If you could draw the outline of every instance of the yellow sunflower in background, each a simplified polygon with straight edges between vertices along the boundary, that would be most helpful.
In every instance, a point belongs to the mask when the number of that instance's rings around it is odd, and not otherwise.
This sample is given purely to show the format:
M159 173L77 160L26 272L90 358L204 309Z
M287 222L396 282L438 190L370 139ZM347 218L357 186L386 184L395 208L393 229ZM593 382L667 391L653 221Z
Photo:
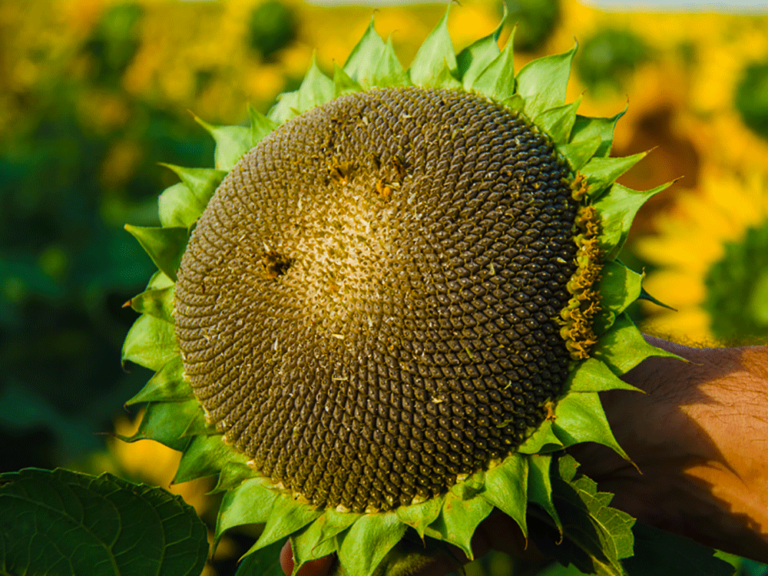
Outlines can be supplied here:
M702 177L700 190L679 194L673 210L656 218L658 234L638 239L634 246L636 253L657 269L646 277L645 286L651 295L677 310L662 310L654 306L647 306L648 318L643 327L646 331L699 343L729 342L736 338L763 341L768 340L768 176L753 171L747 178L710 167Z

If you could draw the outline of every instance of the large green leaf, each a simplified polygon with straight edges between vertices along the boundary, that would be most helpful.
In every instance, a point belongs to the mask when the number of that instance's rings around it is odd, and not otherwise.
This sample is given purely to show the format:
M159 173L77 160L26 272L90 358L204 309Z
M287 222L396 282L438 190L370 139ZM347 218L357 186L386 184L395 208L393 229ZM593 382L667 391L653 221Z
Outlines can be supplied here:
M520 527L523 534L527 534L526 516L528 479L528 457L516 453L510 456L499 466L487 472L485 480L485 490L481 496L512 518Z
M347 532L343 533L341 542L338 552L340 562L348 574L353 574L357 576L370 576L389 551L399 542L405 532L406 527L393 512L385 513L367 514L360 516Z
M563 105L565 101L567 84L569 79L572 60L576 50L576 45L574 48L563 54L546 56L530 62L521 69L517 76L517 91L525 100L525 106L524 111L528 117L535 121L542 112L551 108Z
M633 220L639 209L648 199L668 188L674 182L669 182L647 191L638 191L627 188L619 184L614 184L611 188L609 193L602 196L593 204L601 217L603 230L599 238L601 249L605 255L605 260L612 260L617 257L626 239Z
M486 493L465 501L451 492L447 492L442 512L438 518L430 527L430 531L434 531L436 536L445 541L458 546L470 559L474 556L471 547L471 538L477 527L493 510L493 506L486 498Z
M206 527L182 499L158 488L133 484L106 473L97 477L61 470L53 471L29 469L0 475L0 538L4 545L0 547L0 572L10 575L35 574L57 576L199 576L205 563L208 548Z
M174 355L149 381L142 390L129 400L126 405L148 402L166 402L191 399L193 395L192 388L183 377L183 363L180 356Z
M375 81L374 73L384 52L386 47L384 42L374 28L374 19L372 16L369 25L363 36L350 53L343 67L344 71L348 74L350 78L366 88L374 85Z
M122 352L122 364L130 361L141 366L157 371L178 354L173 325L152 315L142 314L133 325L129 331L124 342Z
M126 224L125 229L136 238L142 247L158 268L162 272L175 281L177 272L188 241L188 229L180 227L176 228L146 227L133 226Z
M411 82L418 86L434 86L434 80L439 77L445 67L455 78L458 74L456 57L447 27L447 22L450 9L446 9L444 16L430 34L421 45L408 71Z
M647 343L640 332L626 313L619 315L611 329L601 337L593 352L595 358L602 361L615 373L619 375L624 374L636 366L645 359L651 357L663 357L680 358L677 355Z

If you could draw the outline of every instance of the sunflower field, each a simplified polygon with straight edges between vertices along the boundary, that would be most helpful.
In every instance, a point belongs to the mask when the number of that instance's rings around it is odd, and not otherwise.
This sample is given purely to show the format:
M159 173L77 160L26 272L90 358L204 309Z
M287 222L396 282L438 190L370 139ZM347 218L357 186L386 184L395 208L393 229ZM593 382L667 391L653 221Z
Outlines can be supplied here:
M242 153L305 105L299 103L311 77L337 95L368 87L356 46L373 33L382 38L377 86L397 86L427 38L444 23L461 69L462 50L490 37L483 49L508 54L515 72L576 48L564 102L580 101L577 119L612 119L612 159L647 156L617 177L622 189L647 191L631 228L617 243L614 266L636 270L638 293L616 312L645 333L693 345L768 344L768 12L610 10L571 0L464 0L446 13L446 3L367 5L305 3L299 0L0 0L0 517L18 479L25 478L23 501L63 502L82 491L86 509L125 492L127 507L172 510L149 526L182 550L175 565L162 552L144 567L126 565L123 572L220 576L281 575L276 558L285 537L244 558L262 531L250 522L231 520L232 529L222 536L216 511L231 505L246 460L183 483L189 444L151 441L180 426L178 440L199 439L210 424L190 417L182 425L152 406L185 403L157 401L159 397L186 400L162 367L134 360L148 356L123 344L139 312L162 315L163 295L167 244L155 246L140 230L173 230L183 222L199 197L212 192ZM490 553L463 568L468 576L581 575L584 564L560 565ZM700 574L768 575L768 567L721 552L702 551L670 536L662 545L670 554L716 562ZM0 519L0 573L21 556L32 573L46 573ZM394 157L391 177L376 182L377 192L385 199L399 188L400 160ZM637 565L623 573L618 566L626 555L618 554L602 574L676 574ZM351 167L331 165L331 178L346 183ZM168 343L149 331L143 346L159 350ZM55 574L96 574L72 562ZM274 256L267 268L279 276L290 263ZM453 78L479 87L480 70ZM76 526L97 532L110 522L89 526L86 512ZM147 544L137 530L125 549ZM117 556L117 534L103 563ZM42 546L38 560L57 556ZM574 136L558 144L577 150ZM544 119L553 108L529 113ZM156 387L141 389L151 377Z

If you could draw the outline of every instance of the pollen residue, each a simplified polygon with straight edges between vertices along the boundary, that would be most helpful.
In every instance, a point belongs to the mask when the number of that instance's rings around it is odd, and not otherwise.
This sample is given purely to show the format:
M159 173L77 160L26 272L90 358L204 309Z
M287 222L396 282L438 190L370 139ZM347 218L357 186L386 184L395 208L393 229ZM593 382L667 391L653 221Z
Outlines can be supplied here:
M593 321L600 308L600 295L596 287L601 271L601 254L598 244L598 236L600 231L599 216L595 208L591 206L582 206L579 210L575 224L577 234L574 239L578 249L576 256L577 269L567 284L567 288L572 297L560 314L564 324L561 329L561 334L573 359L578 360L589 358L592 347L597 343L597 337L593 329ZM586 190L586 182L580 174L574 181L574 197L577 193L576 190ZM583 193L578 197L584 197Z

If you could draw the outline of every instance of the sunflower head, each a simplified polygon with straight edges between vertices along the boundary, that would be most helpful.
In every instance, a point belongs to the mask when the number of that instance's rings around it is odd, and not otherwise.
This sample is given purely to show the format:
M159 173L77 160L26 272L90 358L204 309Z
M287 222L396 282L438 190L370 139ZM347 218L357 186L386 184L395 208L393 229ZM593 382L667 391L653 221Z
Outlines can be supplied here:
M215 170L173 167L182 181L160 195L161 228L128 227L159 267L147 290L130 302L142 315L126 339L123 357L158 371L134 402L150 402L136 438L151 437L183 452L176 482L217 474L224 497L216 533L244 524L266 525L251 552L267 553L290 536L297 565L336 551L346 572L365 575L409 564L409 532L459 546L471 556L470 541L476 526L496 508L512 516L526 534L530 506L537 507L560 534L568 534L554 505L552 476L575 477L551 462L562 449L578 442L597 441L618 450L597 397L599 390L628 388L618 377L648 356L666 354L646 344L624 311L640 295L642 277L615 261L636 210L655 190L640 193L615 184L614 180L642 157L609 158L615 118L588 118L577 115L578 102L564 103L574 50L534 61L515 72L511 40L498 49L499 29L456 54L447 35L447 12L406 71L371 24L345 64L329 79L313 63L298 91L283 95L266 117L252 110L250 128L206 126L217 142ZM432 543L424 551L441 553Z

